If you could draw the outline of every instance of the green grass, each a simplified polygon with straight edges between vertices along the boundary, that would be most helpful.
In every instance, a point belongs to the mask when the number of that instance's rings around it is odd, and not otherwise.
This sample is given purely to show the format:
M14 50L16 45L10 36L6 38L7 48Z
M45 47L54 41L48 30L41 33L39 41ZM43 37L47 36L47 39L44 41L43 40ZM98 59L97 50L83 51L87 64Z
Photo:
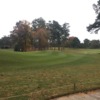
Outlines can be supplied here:
M73 85L75 82L77 91L96 88L100 87L99 82L100 84L100 60L99 62L100 56L100 50L94 49L66 49L63 51L43 51L23 52L15 52L11 50L0 50L0 98L4 98L6 97L10 100L26 100L30 99L37 100L44 100L49 97L58 95L62 95L64 94L73 92Z

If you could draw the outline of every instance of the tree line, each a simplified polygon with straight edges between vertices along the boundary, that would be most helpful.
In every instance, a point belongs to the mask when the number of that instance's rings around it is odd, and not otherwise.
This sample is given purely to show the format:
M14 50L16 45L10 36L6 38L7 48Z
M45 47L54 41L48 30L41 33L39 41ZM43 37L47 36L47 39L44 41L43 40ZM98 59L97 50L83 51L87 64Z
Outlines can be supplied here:
M80 43L80 40L76 37L69 37L69 31L70 33L69 27L70 29L69 23L65 23L61 25L56 21L55 20L47 22L42 18L40 17L41 18L34 19L31 23L25 20L23 21L18 21L15 25L13 29L10 33L11 33L10 36L5 36L0 39L0 48L14 48L15 51L21 51L38 50L42 50L47 49L58 48L58 50L61 50L65 48L63 47L78 48L100 48L100 41L98 40L93 40L91 41L87 39L84 40L84 43ZM93 8L95 11L96 15L97 15L94 23L89 25L86 30L92 33L98 33L98 32L100 29L100 0L98 0L97 3L98 4L93 4Z
M47 49L52 47L56 47L60 50L61 49L65 46L65 41L66 43L67 38L69 35L69 23L65 23L62 25L60 25L57 21L53 20L54 21L49 21L47 24L44 19L40 17L41 18L34 19L31 23L25 20L21 21L18 21L11 32L9 33L11 33L9 37L6 36L0 39L0 47L9 48L9 47L13 47L15 51L21 51L38 50L42 50Z
M68 38L64 41L66 42L61 46L63 47L59 47L62 49L60 49L61 51L64 47L71 48L85 48L96 49L100 48L100 40L94 40L84 39L83 43L81 43L79 39L77 38L79 37L66 37ZM4 49L13 48L14 48L15 51L20 51L21 47L20 45L22 44L18 45L17 43L14 47L14 44L10 36L5 36L1 38L0 41L0 48ZM49 49L53 49L51 48L56 49L57 48L57 44L55 44L49 45L51 44L47 42L47 45L46 43L44 48L39 47L39 44L38 40L35 40L31 43L33 43L32 46L33 47L29 46L27 47L30 47L27 51L31 48L32 51L33 50L40 50ZM43 44L40 44L41 45L43 46ZM41 36L40 38L42 38ZM44 41L43 42L44 44Z

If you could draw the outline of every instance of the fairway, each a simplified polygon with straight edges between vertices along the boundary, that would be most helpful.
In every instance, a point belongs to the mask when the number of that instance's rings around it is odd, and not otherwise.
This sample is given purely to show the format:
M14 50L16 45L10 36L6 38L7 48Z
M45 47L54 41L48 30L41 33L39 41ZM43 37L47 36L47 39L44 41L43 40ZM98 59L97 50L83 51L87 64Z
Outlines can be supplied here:
M98 49L66 49L62 51L56 51L50 50L42 51L22 52L15 52L11 50L0 50L0 98L6 98L9 100L29 100L27 99L34 100L44 100L53 96L66 94L69 93L80 91L88 90L98 88L100 88L100 50Z

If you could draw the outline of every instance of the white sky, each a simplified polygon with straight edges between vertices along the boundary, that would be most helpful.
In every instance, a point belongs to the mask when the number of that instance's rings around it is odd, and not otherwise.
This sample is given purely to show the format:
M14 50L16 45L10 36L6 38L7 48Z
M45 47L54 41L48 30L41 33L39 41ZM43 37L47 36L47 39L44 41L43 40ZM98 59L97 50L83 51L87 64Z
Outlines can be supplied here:
M4 36L5 35L9 35L11 30L13 29L13 26L15 26L15 23L20 20L26 20L30 22L36 18L42 17L43 18L47 21L50 20L55 20L62 24L66 22L68 22L70 25L70 36L77 36L82 42L85 38L92 39L100 39L100 34L89 34L91 33L87 32L86 27L90 24L94 22L96 15L92 7L93 2L94 3L97 3L98 0L0 0L0 37Z

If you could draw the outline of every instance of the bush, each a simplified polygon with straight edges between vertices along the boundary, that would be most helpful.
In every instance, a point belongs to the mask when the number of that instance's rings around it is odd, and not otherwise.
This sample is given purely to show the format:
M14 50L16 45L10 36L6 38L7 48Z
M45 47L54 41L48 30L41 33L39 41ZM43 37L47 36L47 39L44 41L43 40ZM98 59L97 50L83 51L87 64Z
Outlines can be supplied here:
M20 44L16 44L14 48L14 51L22 51L21 45Z

